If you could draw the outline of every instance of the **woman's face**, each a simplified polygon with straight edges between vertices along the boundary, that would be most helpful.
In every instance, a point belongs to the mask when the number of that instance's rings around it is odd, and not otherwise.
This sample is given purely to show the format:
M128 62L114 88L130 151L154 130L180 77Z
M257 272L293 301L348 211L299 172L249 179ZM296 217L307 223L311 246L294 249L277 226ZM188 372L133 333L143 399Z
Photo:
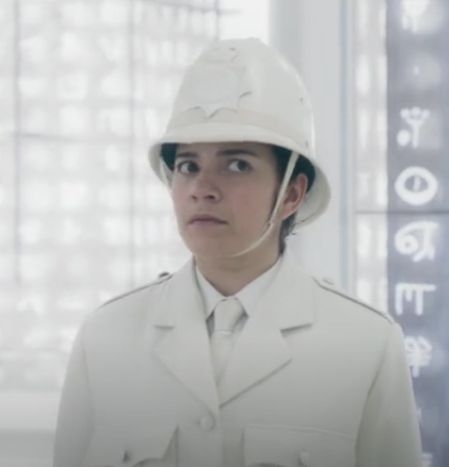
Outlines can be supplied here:
M262 235L274 204L279 184L276 168L276 162L270 146L259 143L243 142L245 143L199 143L178 145L172 182L172 195L179 231L187 246L195 256L211 258L218 257L227 257L240 252L248 247ZM273 234L258 248L277 247L279 230L273 228Z

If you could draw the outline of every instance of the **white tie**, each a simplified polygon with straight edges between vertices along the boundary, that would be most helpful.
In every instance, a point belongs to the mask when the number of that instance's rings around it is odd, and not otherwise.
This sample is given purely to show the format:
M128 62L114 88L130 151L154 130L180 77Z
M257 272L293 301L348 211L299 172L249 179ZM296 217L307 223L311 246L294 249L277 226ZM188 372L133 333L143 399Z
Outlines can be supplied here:
M214 311L214 329L211 338L211 347L215 373L216 381L219 381L232 349L233 341L233 331L240 317L243 313L243 309L237 298L226 298L218 303Z

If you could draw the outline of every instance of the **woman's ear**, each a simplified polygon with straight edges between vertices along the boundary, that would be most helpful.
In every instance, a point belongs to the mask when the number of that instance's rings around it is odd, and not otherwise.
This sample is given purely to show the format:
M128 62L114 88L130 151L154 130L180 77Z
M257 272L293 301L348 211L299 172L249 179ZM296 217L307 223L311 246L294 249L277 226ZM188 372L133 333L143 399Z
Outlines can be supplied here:
M307 176L303 173L301 173L293 180L289 183L287 187L281 212L282 212L282 220L284 220L297 211L297 210L304 199L307 190L308 182Z

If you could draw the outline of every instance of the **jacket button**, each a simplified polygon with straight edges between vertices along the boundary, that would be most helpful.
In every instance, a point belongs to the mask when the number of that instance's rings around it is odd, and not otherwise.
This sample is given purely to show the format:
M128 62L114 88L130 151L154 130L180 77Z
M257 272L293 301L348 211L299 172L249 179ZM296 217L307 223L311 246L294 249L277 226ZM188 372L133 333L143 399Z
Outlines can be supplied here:
M215 424L215 421L213 417L209 415L205 415L199 420L199 424L200 428L204 431L210 431L214 428Z

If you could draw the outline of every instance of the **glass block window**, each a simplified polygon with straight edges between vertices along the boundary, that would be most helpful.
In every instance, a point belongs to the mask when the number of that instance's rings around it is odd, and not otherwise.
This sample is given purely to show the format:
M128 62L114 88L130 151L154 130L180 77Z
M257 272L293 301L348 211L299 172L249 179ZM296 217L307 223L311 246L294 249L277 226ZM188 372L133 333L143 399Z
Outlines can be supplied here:
M217 1L83 0L4 0L0 6L0 214L0 391L55 391L60 388L69 350L78 327L85 314L109 298L155 279L159 273L176 269L189 256L178 236L168 193L152 173L146 158L146 150L151 140L162 133L183 70L206 43L217 37L223 13Z

